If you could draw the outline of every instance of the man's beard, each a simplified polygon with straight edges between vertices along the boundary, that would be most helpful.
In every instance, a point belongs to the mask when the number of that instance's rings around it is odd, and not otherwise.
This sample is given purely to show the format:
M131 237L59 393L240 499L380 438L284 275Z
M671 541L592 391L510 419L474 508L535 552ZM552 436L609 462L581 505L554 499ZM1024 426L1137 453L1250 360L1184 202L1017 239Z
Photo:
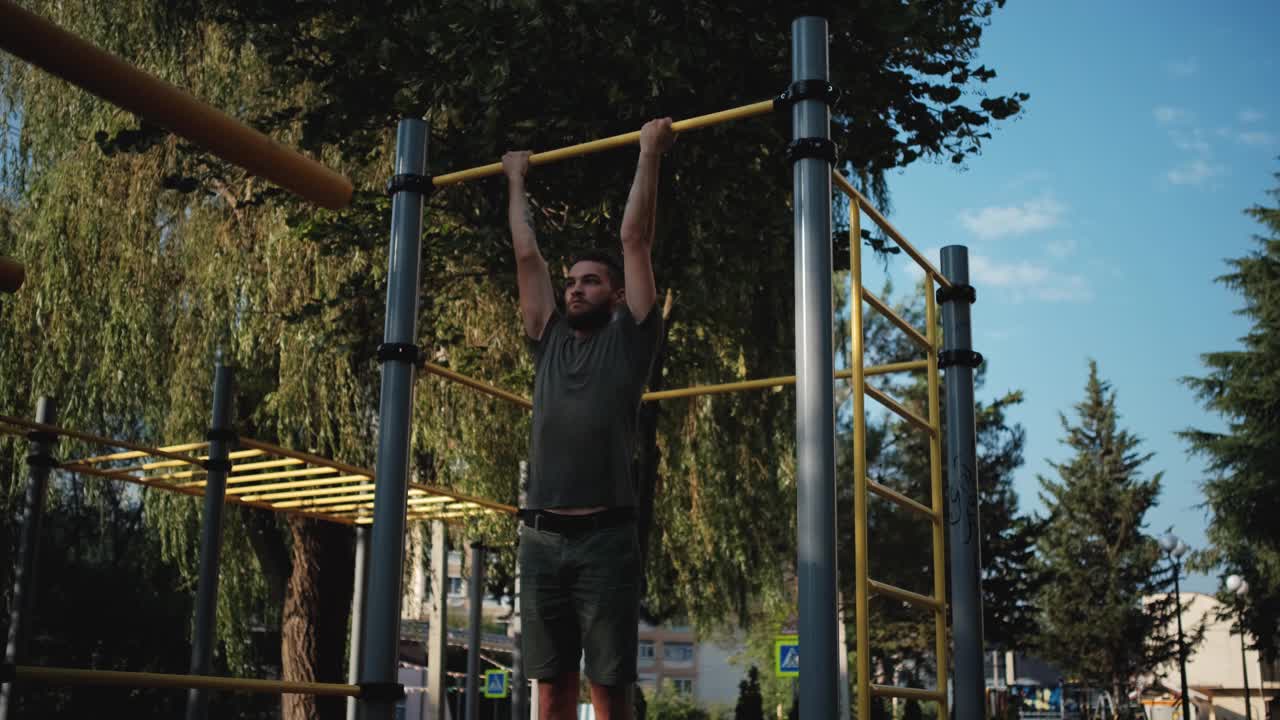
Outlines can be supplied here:
M571 312L566 315L567 323L571 329L582 331L595 331L604 327L610 320L612 316L612 309L608 303L591 306L589 310L575 314Z

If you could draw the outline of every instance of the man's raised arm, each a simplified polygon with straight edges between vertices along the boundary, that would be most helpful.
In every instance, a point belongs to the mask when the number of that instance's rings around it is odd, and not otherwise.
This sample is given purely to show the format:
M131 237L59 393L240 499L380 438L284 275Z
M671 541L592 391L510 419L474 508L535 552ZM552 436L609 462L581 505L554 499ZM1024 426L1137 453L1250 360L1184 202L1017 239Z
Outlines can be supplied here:
M520 306L525 333L534 340L539 340L555 308L554 292L551 284L547 265L538 248L531 210L525 189L525 180L529 165L530 151L513 151L505 154L502 159L504 173L507 179L509 195L508 216L513 248L515 255Z
M656 300L656 285L652 268L651 251L655 235L658 183L661 157L676 140L670 117L648 121L641 129L639 158L637 168L624 213L621 230L621 241L623 249L626 296L628 306L636 323L645 320L654 307Z

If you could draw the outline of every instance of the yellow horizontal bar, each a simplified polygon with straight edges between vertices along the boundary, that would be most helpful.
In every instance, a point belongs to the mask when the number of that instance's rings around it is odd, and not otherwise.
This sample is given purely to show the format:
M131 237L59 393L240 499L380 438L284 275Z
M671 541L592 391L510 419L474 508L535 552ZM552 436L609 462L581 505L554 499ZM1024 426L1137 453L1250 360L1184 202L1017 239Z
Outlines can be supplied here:
M348 504L317 508L311 512L323 512L341 515L348 514L358 514L363 509L372 509L375 504L373 496L369 494L368 499L352 502ZM467 510L472 509L488 511L488 509L473 503L465 503L452 502L442 505L441 511ZM415 503L413 498L408 501L407 509L433 504L428 502L421 502ZM351 500L356 500L356 498L347 498Z
M227 488L227 494L235 494L247 498L251 493L255 494L287 490L293 490L305 488L331 487L344 485L349 486L355 483L371 483L373 478L363 475L343 475L334 477L326 477L304 480L298 480L257 485L241 485Z
M932 436L936 434L935 430L926 420L911 412L892 398L871 386L866 384L865 389L867 395L907 421Z
M934 598L916 593L891 585L868 579L868 586L874 593L890 597L920 607L936 611L941 610L941 604Z
M10 416L0 415L0 421L27 429L52 433L61 436L68 437L103 446L124 448L145 453L151 455L179 460L193 464L199 464L198 460L193 457L122 440L110 438L72 430L54 425L44 424ZM3 0L0 0L0 9L4 6Z
M870 376L902 372L915 372L928 370L931 363L927 360L921 360L900 362L868 367L864 368L864 376ZM845 373L845 377L849 376L849 371L841 371ZM837 372L837 377L841 374Z
M944 690L931 690L916 688L872 684L870 688L873 696L892 697L925 701L943 702L947 698Z
M631 145L639 142L640 132L635 131L535 154L530 157L530 164L536 166ZM674 122L671 127L677 133L699 129L734 120L747 118L771 113L774 109L774 100L768 100ZM499 162L441 175L433 178L434 187L439 187L501 174L503 165Z
M268 493L242 496L244 500L255 500L271 502L296 498L317 497L346 493L374 490L377 486L371 482L365 484L334 487L316 488Z
M859 208L863 211L910 257L916 262L918 266L943 286L950 289L952 283L926 258L895 228L884 217L842 174L833 169L833 179L836 186L857 204Z
M905 508L924 515L933 522L941 522L940 515L927 506L887 486L868 480L867 487L869 491L893 502Z
M149 456L149 453L138 451L128 451L98 456L72 461L76 464L94 464L106 462L141 458ZM169 452L188 452L194 450L206 448L209 442L195 442L161 447L160 449Z
M263 480L333 474L339 471L330 467L313 467L294 470L279 471L263 473L253 473L245 475L231 475L227 477L226 481L229 486L245 483L257 482ZM200 480L181 484L185 486L199 487L206 484L207 480Z
M906 320L901 317L886 304L864 287L861 292L864 300L893 324L905 333L909 338L926 351L932 349L928 339Z
M134 688L149 688L202 689L275 694L306 694L310 695L359 697L362 689L358 686L341 684L297 682L206 676L94 670L16 665L14 669L16 680L57 684L107 686Z
M174 460L167 460L158 462L144 464L140 466L135 466L120 468L121 470L132 471L140 470L145 471L168 468L189 466L190 463ZM233 460L259 456L263 454L261 450L241 450L228 453L228 459ZM207 461L210 457L207 455L200 455L198 459ZM232 472L236 471L237 467L233 467Z
M424 368L429 373L454 381L498 398L532 410L532 402L525 398L497 387L469 377L432 363L425 363Z

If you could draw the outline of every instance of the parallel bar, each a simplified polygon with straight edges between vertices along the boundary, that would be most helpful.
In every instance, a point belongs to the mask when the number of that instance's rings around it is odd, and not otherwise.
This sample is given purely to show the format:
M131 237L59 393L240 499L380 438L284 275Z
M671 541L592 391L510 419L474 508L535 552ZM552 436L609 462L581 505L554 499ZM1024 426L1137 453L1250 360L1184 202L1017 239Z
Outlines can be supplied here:
M313 160L287 148L180 89L133 66L7 0L0 0L0 47L29 62L81 88L201 146L226 161L239 166L325 208L336 210L348 206L354 190L351 181Z
M144 451L128 451L74 460L74 464L95 464L107 462L143 458L151 454ZM210 444L207 442L196 442L165 446L158 449L168 452L186 452L205 448Z
M535 154L530 157L531 165L536 166L635 144L639 141L640 131L627 133ZM775 108L774 100L768 100L674 122L671 126L676 133L699 129L734 120L748 118L771 113ZM436 188L480 178L497 175L502 172L502 164L498 162L441 175L432 179Z
M904 699L941 702L945 707L946 700L946 689L932 690L896 686L876 685L872 684L869 689L874 696L887 697L894 697Z
M795 385L797 376L789 375L712 385L705 385L645 393L642 397L642 401L653 401L716 394L724 394L747 390L765 389ZM926 361L920 360L865 367L862 373L867 376L926 370ZM834 379L850 379L853 374L852 370L845 369L833 372Z
M926 360L916 360L866 367L864 370L864 375L869 376L902 372L917 372L923 370L927 370L930 365L930 361Z
M323 475L330 475L338 473L338 469L330 467L313 467L295 470L258 473L243 475L235 475L228 478L227 483L233 485L238 485L266 480L272 480ZM181 483L181 485L191 487L199 487L205 484L204 480ZM169 475L163 476L151 476L157 479L167 479L175 476Z
M931 510L940 520L945 512L942 473L940 399L940 372L938 366L939 329L933 278L926 275L924 286L926 298L926 325L930 348L926 362L928 366L927 380L929 397L928 404L929 423L935 430L930 439L930 470ZM938 718L949 718L947 693L948 677L948 642L945 605L946 591L946 568L944 534L946 530L943 522L934 522L932 529L933 563L933 595L945 600L935 614L935 648L938 684L941 694Z
M835 454L834 429L831 204L831 163L823 157L803 157L793 163L796 394L797 575L799 594L799 639L804 650L805 670L800 676L801 720L830 720L838 712L836 647ZM826 19L807 15L792 22L792 81L827 81L829 77L829 39ZM824 101L812 97L792 104L792 139L810 142L830 142L830 109Z
M243 496L249 500L248 494L282 490L364 482L372 480L371 476L363 475L344 475L336 477L328 477L316 479L291 481L278 483L270 483L263 485L253 485L229 488L227 493Z
M873 593L889 597L923 608L936 611L943 605L935 598L912 592L896 586L869 579L868 584Z
M927 517L934 523L941 523L941 517L935 511L919 502L893 489L879 483L867 481L867 489L871 492L895 503L906 509L914 511Z
M178 460L196 465L201 461L197 458L122 440L109 438L71 430L53 425L34 422L15 417L0 415L0 422L32 430L54 433L60 435L103 446L125 448L151 455ZM0 8L4 7L5 0L0 0Z
M885 303L864 287L861 294L864 300L893 324L901 330L922 349L928 350L930 346L926 337L922 334L910 323L900 316Z
M453 381L480 391L491 396L499 398L528 409L532 409L532 402L525 398L497 387L469 377L432 363L425 363L424 369L428 372Z
M927 421L908 410L895 400L877 389L868 385L865 389L866 394L896 414L909 423L933 436L937 434L934 429Z
M341 696L360 697L361 688L355 685L297 682L205 676L77 669L18 665L14 667L16 681L72 685L108 686L130 688L147 688L202 689L272 694L302 694L322 696Z
M371 482L358 485L351 485L340 487L332 487L287 491L254 495L244 495L242 499L270 502L300 498L329 496L339 494L357 492L365 492L375 489L375 485Z
M833 171L833 178L837 187L853 200L853 204L859 207L909 256L929 275L945 287L950 287L951 282L898 231L884 217L841 173Z
M189 463L173 460L167 460L146 464L116 468L125 471L148 471L180 467L190 467ZM297 460L285 459L251 463L234 464L231 472L270 467L277 467L288 464L296 464ZM228 453L228 459L233 460L260 456L264 454L261 450L245 450ZM202 460L207 460L209 456L198 456Z

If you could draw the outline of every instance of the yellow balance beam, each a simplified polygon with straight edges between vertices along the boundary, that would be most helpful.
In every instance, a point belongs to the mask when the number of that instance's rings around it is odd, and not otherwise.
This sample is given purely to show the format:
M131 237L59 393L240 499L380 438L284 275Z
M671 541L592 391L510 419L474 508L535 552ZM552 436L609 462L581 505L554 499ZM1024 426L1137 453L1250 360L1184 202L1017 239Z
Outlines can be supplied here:
M535 154L530 157L530 165L542 165L635 144L639 141L640 131L627 133ZM674 122L671 127L676 133L705 128L730 121L764 115L775 111L775 100L768 100ZM502 162L498 162L433 177L433 185L440 187L500 174L502 170Z
M221 158L327 209L342 209L350 203L354 188L348 179L313 160L283 146L176 87L133 66L7 0L0 0L0 47L9 52L101 98L197 144Z

